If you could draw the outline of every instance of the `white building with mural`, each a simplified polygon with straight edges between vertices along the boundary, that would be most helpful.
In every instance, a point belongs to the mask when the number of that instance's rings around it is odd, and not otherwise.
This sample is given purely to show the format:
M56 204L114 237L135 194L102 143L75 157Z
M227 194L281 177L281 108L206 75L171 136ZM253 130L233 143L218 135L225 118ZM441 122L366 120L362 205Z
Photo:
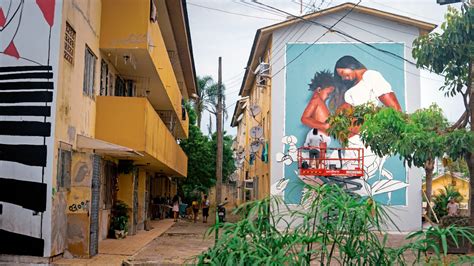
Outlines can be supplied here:
M414 112L421 105L420 72L416 67L411 54L413 41L419 36L433 30L437 25L351 3L346 3L297 18L292 19L257 30L240 93L242 97L248 96L248 111L258 106L262 111L247 123L247 128L264 127L264 138L254 139L248 134L246 144L258 141L262 144L260 149L247 147L241 157L260 159L263 151L269 152L270 160L262 166L269 168L268 175L259 175L261 164L244 162L240 167L241 176L247 174L259 191L270 191L283 197L285 202L297 208L301 203L304 185L318 179L317 174L312 177L299 175L302 161L298 162L297 149L308 144L312 138L328 138L328 148L341 148L339 142L327 135L327 117L340 109L367 103L388 106L404 112ZM422 170L408 168L396 157L379 158L363 145L355 131L349 140L349 148L359 149L364 152L363 176L350 180L355 192L361 195L370 195L390 209L391 217L401 231L411 231L421 228L421 196ZM332 169L353 169L358 168L345 161L334 160L328 167ZM341 157L355 157L347 151ZM238 126L237 118L234 114L233 125ZM338 153L326 155L338 159ZM392 225L387 230L396 230ZM355 71L363 74L354 75Z

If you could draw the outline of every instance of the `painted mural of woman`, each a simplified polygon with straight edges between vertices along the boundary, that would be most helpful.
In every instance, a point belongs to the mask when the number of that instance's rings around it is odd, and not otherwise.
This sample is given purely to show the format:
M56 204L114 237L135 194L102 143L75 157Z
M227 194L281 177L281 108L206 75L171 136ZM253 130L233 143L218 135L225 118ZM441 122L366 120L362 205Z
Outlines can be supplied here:
M338 109L341 109L364 104L371 103L375 105L383 105L394 108L396 110L401 111L401 107L397 98L389 82L388 83L380 72L373 70L369 70L360 62L352 56L347 55L340 58L335 64L334 73L335 81L339 83L342 87L339 92L339 97L343 97L344 101ZM365 148L364 157L364 168L366 175L366 180L376 176L377 173L391 179L391 173L382 168L385 158L381 158L376 155L369 148ZM359 128L353 128L351 137L349 139L349 147L365 147L359 136Z

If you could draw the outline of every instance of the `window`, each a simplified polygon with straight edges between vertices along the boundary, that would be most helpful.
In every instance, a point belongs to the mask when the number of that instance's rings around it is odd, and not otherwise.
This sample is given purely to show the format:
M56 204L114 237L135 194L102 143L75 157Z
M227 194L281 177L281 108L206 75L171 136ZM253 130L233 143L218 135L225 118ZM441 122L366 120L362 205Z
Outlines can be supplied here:
M90 49L90 48L86 46L85 53L84 73L83 88L83 94L91 97L95 96L94 95L95 67L97 58Z
M108 71L108 64L103 60L101 60L101 64L100 89L100 94L101 96L105 96L108 95L108 78L109 80Z
M76 32L68 22L66 22L65 38L64 43L64 57L69 63L74 64L74 56L75 44Z
M60 148L58 154L59 158L58 159L57 184L58 190L66 189L70 189L71 185L71 174L72 154L71 147L67 148Z

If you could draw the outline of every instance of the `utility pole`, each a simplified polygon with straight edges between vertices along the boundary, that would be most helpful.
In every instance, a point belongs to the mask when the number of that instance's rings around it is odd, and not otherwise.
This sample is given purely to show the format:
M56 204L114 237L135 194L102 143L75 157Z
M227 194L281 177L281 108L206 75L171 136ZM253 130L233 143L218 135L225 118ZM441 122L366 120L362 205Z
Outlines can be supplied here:
M223 124L222 120L223 116L222 91L222 57L219 57L218 62L218 94L217 115L216 119L217 137L217 143L216 166L216 206L221 203L222 185L222 175L223 153L223 130L222 128Z

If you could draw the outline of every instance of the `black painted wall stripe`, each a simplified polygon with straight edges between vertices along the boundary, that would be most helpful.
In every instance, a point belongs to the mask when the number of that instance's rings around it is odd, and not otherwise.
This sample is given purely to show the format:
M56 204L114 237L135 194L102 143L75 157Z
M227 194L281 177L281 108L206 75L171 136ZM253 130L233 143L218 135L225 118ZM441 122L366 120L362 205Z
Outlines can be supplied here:
M24 79L49 79L53 77L53 73L51 72L28 72L26 73L22 73L4 74L0 74L0 80L5 80Z
M0 67L0 72L12 72L31 71L52 71L52 67L50 66L10 66L6 67Z
M20 234L0 229L0 254L22 255L39 256L41 257L45 255L43 253L44 247L44 240L42 239Z
M30 121L0 121L0 135L23 136L36 136L49 137L51 134L51 123L36 122Z
M53 98L53 93L50 91L38 91L36 92L0 92L0 103L12 103L33 102L52 102Z
M46 165L47 150L47 146L43 145L18 145L0 144L0 161L6 161L15 162L31 166L38 166L45 167Z
M45 89L52 90L53 88L53 82L0 82L0 90L19 90L40 89Z
M46 196L47 184L35 182L25 181L13 179L1 178L0 176L0 202L7 202L12 204L21 206L27 209L38 212L44 212L46 209Z
M49 106L0 106L0 115L11 116L50 116L51 114L51 107Z

